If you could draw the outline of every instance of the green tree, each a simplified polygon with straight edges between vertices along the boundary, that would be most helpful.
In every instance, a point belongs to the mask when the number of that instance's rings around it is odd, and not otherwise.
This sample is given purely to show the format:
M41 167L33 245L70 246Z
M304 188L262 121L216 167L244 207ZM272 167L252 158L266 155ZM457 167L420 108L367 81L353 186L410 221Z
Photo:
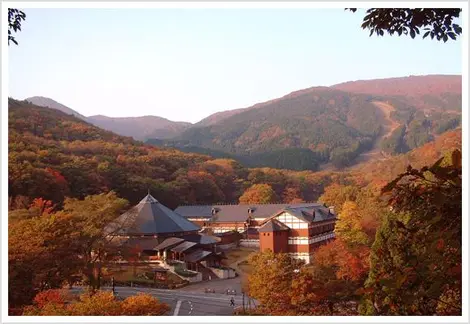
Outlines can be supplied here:
M461 270L462 218L461 153L457 150L438 161L431 167L425 167L420 170L410 168L382 189L392 210L386 216L376 236L371 255L371 269L365 287L371 291L367 295L361 308L361 313L371 315L434 315L446 308L451 315L461 315L461 293L462 277Z
M419 34L421 29L425 31L423 38L430 36L433 39L446 42L449 38L455 40L462 33L462 29L458 24L454 23L455 19L459 18L462 9L458 8L372 8L367 10L361 26L364 29L369 29L371 37L374 33L381 37L386 32L391 35L397 34L400 36L403 34L408 35L412 38ZM351 12L356 12L356 8L350 8Z
M124 210L128 206L128 202L124 199L119 198L113 191L109 193L89 196L82 200L71 198L65 200L63 212L70 216L71 225L79 231L79 236L74 240L76 252L80 255L83 265L84 273L88 279L89 285L94 289L100 289L101 267L108 254L113 251L113 242L116 232L122 228L123 224L117 224L113 222ZM113 223L112 227L108 226Z

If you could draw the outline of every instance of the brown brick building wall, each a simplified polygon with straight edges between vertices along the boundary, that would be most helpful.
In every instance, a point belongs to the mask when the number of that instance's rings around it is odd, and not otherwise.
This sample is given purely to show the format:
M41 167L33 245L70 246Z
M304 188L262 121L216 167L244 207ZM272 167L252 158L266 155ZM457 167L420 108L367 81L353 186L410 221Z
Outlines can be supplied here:
M265 232L259 233L260 247L260 251L264 252L265 251L270 250L276 253L281 253L279 252L285 253L289 252L288 249L288 231L277 231L275 232Z

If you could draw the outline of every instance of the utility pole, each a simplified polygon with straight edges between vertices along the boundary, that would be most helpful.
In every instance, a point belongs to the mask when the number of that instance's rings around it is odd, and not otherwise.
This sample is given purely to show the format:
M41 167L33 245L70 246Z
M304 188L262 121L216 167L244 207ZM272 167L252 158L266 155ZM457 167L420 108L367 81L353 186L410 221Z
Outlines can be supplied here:
M243 314L245 314L245 294L243 290L242 293L242 300L243 310Z

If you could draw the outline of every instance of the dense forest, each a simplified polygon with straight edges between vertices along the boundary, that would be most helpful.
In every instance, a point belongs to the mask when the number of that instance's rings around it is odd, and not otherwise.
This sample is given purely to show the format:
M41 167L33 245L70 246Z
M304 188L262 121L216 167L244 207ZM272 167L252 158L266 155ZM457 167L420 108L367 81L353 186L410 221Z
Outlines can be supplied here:
M350 93L323 87L318 87L295 92L284 97L240 111L208 126L193 126L171 140L148 139L147 143L162 147L173 147L187 152L202 153L215 157L225 157L235 159L246 167L268 167L295 170L306 170L317 171L320 165L329 162L338 169L353 165L360 154L377 147L387 154L395 155L407 152L433 140L437 136L460 125L461 117L459 110L461 106L457 95L452 95L445 106L449 109L425 111L410 103L407 97ZM386 105L390 111L384 111L380 105ZM435 98L427 94L424 98Z
M28 205L32 199L40 197L54 202L60 205L66 196L79 198L111 190L135 204L149 190L165 204L172 208L184 203L203 203L236 202L245 189L254 184L261 183L270 183L280 198L283 192L290 187L298 188L304 200L316 200L324 188L336 175L330 174L298 173L267 168L261 169L250 169L242 167L238 162L227 159L215 159L205 155L186 153L172 149L162 149L102 130L75 117L56 110L34 106L28 103L9 99L9 187L10 207L14 208L19 204Z
M301 199L308 201L317 200L324 188L332 182L346 183L362 181L367 178L369 183L381 178L383 183L405 170L408 162L431 161L426 156L436 159L445 151L460 146L461 139L459 131L447 132L429 145L419 149L428 151L396 157L403 162L378 161L364 168L362 174L356 169L346 172L323 172L295 171L267 168L245 168L238 162L226 157L214 158L201 154L186 153L170 148L160 148L146 144L102 130L77 118L52 109L38 107L28 103L9 99L9 195L11 208L19 204L28 204L32 199L40 197L61 204L66 196L79 198L111 190L134 204L149 190L165 204L172 208L185 203L224 203L236 202L243 192L252 185L264 183L271 185L279 198L291 189L298 191ZM285 157L277 157L280 167L288 157L288 149ZM310 163L307 157L297 163ZM420 155L418 160L407 158Z

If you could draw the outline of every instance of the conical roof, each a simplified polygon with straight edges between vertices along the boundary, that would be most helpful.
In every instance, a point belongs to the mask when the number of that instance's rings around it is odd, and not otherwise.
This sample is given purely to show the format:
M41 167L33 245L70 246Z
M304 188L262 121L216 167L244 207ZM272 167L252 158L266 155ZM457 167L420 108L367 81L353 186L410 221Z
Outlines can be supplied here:
M196 225L160 203L152 196L149 194L135 206L117 218L115 222L113 222L112 227L116 229L116 234L139 235L150 235L154 234L187 232L198 231L200 228Z

